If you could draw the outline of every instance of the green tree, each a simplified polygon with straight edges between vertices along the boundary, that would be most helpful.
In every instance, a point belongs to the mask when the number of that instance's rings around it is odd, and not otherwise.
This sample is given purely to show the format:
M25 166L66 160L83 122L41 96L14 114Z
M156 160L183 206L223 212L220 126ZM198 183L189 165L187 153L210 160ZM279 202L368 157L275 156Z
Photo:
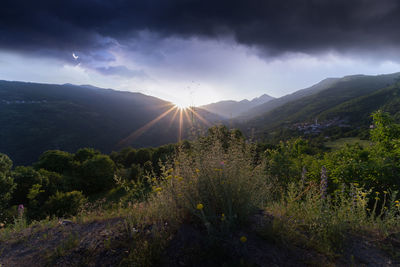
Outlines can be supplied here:
M16 184L16 188L14 192L12 200L12 204L17 205L22 204L27 205L29 201L27 196L32 186L36 184L40 185L44 184L42 175L32 167L19 166L12 172L12 176ZM49 182L45 182L46 184Z
M49 171L53 171L61 174L65 173L69 173L73 172L76 167L76 165L74 162L74 155L70 153L64 151L56 150L50 150L45 152L40 156L39 161L34 165L38 169L45 169Z
M108 190L112 188L115 184L114 179L115 165L108 155L97 155L92 158L85 161L80 167L80 174L78 182L82 191L88 194L96 193Z
M92 148L80 148L74 155L74 160L79 162L82 163L87 160L92 158L97 155L101 154L100 151L96 150Z
M0 153L0 221L6 220L5 215L6 217L5 212L8 207L9 207L10 201L12 197L12 194L16 186L10 172L12 166L12 162L9 157L5 155Z
M54 195L50 197L48 201L45 203L44 207L48 215L56 216L57 217L72 216L76 215L81 207L87 200L81 192L77 191L73 191L65 193L59 192Z

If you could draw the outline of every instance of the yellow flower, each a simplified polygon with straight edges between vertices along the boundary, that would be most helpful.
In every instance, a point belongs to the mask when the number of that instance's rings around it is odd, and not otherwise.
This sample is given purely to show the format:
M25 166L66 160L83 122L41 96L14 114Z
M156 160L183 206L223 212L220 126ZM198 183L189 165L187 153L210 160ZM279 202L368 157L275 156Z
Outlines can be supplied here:
M177 177L178 181L183 181L183 177L178 177L178 179Z
M379 192L374 192L378 195L379 195Z
M394 206L399 207L400 207L400 204L397 204Z
M375 200L379 200L380 198L379 197L375 197Z
M181 197L184 196L180 193L179 192L177 196L179 197Z
M165 178L168 180L172 178L172 175L169 175Z
M241 238L240 236L240 241L243 243L247 242L247 237L246 236L242 236Z
M385 194L389 193L387 191L383 191L384 195Z
M197 174L198 172L199 174L200 170L196 168L195 170Z
M358 183L354 183L354 186L358 186L359 184Z
M173 172L173 168L171 168L166 172L168 173L172 173Z
M214 168L215 171L220 172L222 171L222 169Z
M221 221L224 221L225 219L225 214L223 212L221 216Z
M400 203L399 200L396 200L395 203Z
M364 197L368 194L364 192L360 194L363 196Z
M162 188L161 187L157 187L156 189L155 187L155 192L161 192L162 190Z
M199 205L198 203L196 207L198 210L202 210L204 208L203 204L199 203Z

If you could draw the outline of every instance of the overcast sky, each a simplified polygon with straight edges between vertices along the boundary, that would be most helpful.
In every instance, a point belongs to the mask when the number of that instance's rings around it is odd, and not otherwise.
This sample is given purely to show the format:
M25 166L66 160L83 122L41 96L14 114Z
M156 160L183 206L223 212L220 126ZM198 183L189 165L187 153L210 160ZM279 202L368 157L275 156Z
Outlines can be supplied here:
M400 1L394 0L278 0L245 0L241 1L229 0L153 0L139 1L117 0L73 0L65 1L3 0L0 4L0 79L53 83L90 84L101 87L140 92L175 102L199 105L225 99L250 99L265 93L275 97L281 96L312 85L325 78L356 74L380 74L400 71Z

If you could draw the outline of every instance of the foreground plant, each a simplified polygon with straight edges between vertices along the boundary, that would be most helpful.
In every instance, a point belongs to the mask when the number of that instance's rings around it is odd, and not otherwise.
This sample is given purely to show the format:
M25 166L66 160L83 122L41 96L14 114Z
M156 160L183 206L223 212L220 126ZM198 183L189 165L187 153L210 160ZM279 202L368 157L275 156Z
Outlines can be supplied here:
M327 254L334 255L342 250L346 237L350 233L362 233L369 232L384 238L391 233L400 231L400 217L398 201L396 199L396 192L390 194L386 190L382 199L378 197L379 193L373 193L358 186L358 184L352 184L348 187L343 186L338 190L328 196L322 195L320 186L314 182L310 182L307 187L302 188L300 183L291 183L288 188L287 192L283 194L282 199L268 206L267 210L274 216L273 231L276 236L312 247ZM370 196L375 196L374 200L370 200ZM372 209L369 208L372 202Z
M154 180L153 190L160 202L168 203L169 208L179 210L182 214L189 215L192 220L199 222L205 226L209 233L219 233L228 231L245 222L250 214L263 205L268 197L268 185L264 173L263 162L255 162L252 144L246 144L244 139L236 137L233 132L225 139L221 137L222 133L218 131L208 137L194 143L191 150L181 150L172 164L163 167L162 176Z

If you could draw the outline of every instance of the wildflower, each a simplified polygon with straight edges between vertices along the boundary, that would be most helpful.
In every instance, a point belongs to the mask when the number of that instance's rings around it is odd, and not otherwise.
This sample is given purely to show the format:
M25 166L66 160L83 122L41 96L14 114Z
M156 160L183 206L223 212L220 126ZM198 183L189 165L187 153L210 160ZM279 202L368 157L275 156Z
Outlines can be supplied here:
M218 172L218 171L222 171L222 169L216 168L213 169Z
M19 217L22 217L24 213L24 205L22 204L21 203L18 207L18 213Z
M172 173L173 172L173 168L171 168L166 172L168 173Z
M380 200L380 198L379 197L375 197L375 200Z
M399 200L396 200L395 203L400 203Z
M400 207L400 204L397 204L394 206L399 207Z
M179 192L177 196L179 197L181 197L184 196L180 193Z
M377 196L378 195L381 194L379 192L375 192Z
M221 216L221 221L225 221L225 214L223 212Z
M161 192L162 190L162 188L161 187L157 187L157 189L156 187L154 191L157 192Z
M196 207L198 210L202 210L204 208L203 204L199 203L199 205L198 203Z
M169 175L165 178L168 180L172 178L172 175Z
M175 165L179 165L181 163L179 161L175 161Z
M221 161L220 164L222 166L226 165L225 164L224 161Z
M385 194L389 193L387 191L383 191L384 195Z
M196 173L199 173L201 171L197 168L195 169Z
M364 197L368 194L364 192L360 194L363 196Z
M155 182L156 182L156 178L152 178L152 181Z
M240 241L243 243L247 242L247 237L246 236L242 236L241 238L240 236Z
M357 187L358 186L360 185L357 183L352 184Z

